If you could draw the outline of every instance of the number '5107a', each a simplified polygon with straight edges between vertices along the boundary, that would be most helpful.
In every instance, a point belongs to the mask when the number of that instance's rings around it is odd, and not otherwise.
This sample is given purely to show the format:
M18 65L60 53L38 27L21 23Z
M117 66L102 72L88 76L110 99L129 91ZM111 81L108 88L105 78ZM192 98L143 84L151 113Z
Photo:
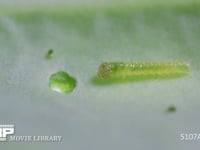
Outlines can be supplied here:
M200 140L200 133L181 133L180 136L180 140L190 141L195 140Z

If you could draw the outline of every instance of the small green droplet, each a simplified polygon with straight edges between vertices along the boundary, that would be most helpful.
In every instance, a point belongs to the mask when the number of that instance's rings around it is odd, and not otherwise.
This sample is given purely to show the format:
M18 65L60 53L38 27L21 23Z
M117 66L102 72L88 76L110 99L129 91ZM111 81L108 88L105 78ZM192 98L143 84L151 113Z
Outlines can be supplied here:
M49 50L46 55L45 58L47 59L51 59L53 54L53 49L49 49Z
M176 111L176 107L172 105L167 108L167 112L175 112Z
M76 79L72 77L67 73L63 71L58 71L60 72L57 72L51 75L49 79L49 85L50 89L51 89L60 93L67 93L72 92L74 88L75 88L77 83Z

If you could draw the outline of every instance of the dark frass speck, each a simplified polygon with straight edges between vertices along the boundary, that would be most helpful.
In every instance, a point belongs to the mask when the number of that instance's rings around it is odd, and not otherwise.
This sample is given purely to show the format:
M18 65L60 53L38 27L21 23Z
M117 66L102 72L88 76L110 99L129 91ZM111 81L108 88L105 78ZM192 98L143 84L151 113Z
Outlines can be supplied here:
M174 112L176 111L176 107L172 105L167 108L167 112L171 112L169 113Z
M49 79L49 88L53 90L54 91L61 93L69 93L73 91L73 90L76 86L77 82L75 78L70 76L69 74L64 71L60 71L58 72L57 72L51 75Z
M49 49L45 56L46 59L51 59L53 54L53 49Z

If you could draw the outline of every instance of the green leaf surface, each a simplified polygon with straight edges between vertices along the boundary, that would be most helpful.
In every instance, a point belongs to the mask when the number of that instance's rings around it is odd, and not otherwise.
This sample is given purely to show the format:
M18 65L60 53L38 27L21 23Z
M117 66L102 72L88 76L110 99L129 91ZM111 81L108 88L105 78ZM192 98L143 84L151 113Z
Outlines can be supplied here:
M38 149L99 150L115 150L152 149L156 150L181 149L196 149L200 142L180 141L180 133L199 133L200 93L200 49L200 4L187 1L183 4L173 3L160 5L157 0L149 6L149 2L143 2L131 5L121 5L85 6L73 7L65 6L47 9L43 6L33 8L29 7L22 10L17 8L13 10L4 8L0 14L0 100L0 123L15 124L15 135L60 135L64 137L61 143L35 143L7 142L0 145L4 149ZM108 61L138 62L149 61L181 61L190 63L191 68L188 75L180 78L157 80L140 80L111 84L95 84L93 80L97 74L98 68L100 64ZM51 91L48 86L48 81L51 74L60 70L64 70L78 79L76 88L69 95L61 94ZM48 49L54 49L53 55L50 60L44 59ZM176 107L176 112L170 113L165 112L170 105Z

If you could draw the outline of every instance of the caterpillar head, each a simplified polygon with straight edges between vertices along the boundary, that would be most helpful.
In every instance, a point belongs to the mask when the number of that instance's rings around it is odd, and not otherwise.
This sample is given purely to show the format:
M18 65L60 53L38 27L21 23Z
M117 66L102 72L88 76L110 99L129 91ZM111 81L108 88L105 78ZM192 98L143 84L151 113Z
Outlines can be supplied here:
M110 74L112 71L111 67L112 69L112 65L109 63L104 63L100 65L98 72L98 77L101 78L108 78Z

